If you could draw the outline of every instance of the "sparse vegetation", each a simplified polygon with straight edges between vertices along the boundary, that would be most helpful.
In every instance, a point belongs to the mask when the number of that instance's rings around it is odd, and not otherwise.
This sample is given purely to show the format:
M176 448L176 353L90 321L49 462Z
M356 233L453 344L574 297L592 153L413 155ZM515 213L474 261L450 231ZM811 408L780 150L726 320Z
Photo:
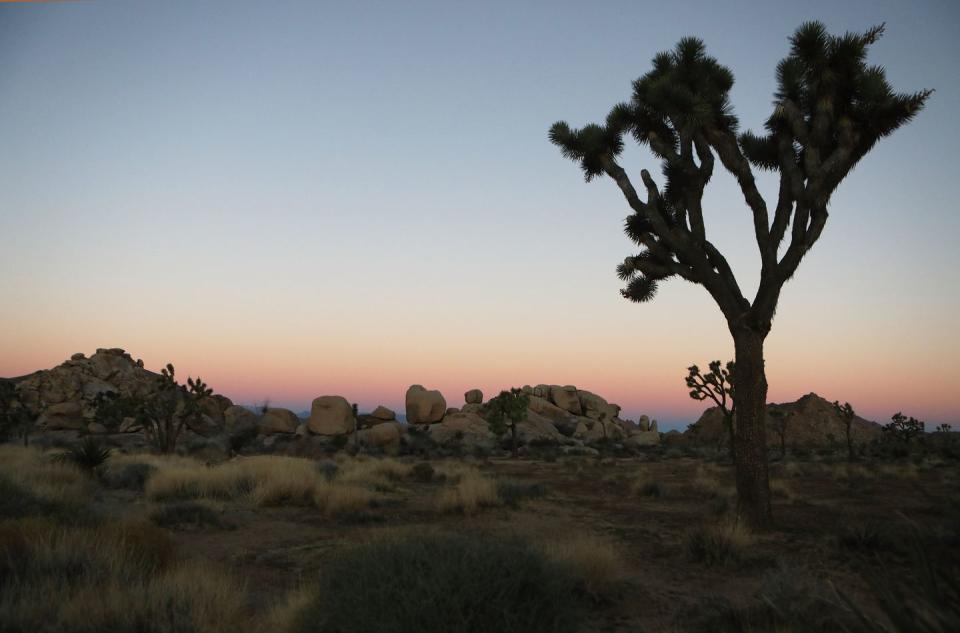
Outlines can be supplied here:
M684 542L684 547L688 556L692 561L709 566L720 566L741 563L745 560L749 549L753 542L753 538L749 531L741 525L731 524L716 525L695 527L687 533Z
M529 396L518 388L513 388L509 391L501 391L499 395L491 399L484 407L484 413L491 431L496 436L500 438L509 430L511 434L511 450L514 458L518 457L517 432L517 425L526 419L529 405Z

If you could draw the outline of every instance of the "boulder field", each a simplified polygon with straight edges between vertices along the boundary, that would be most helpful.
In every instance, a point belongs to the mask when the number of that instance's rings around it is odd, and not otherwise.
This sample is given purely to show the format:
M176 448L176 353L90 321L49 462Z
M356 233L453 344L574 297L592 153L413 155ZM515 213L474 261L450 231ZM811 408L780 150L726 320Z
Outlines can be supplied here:
M276 407L253 408L237 405L221 394L207 397L199 402L202 415L184 430L182 440L187 443L208 439L224 448L237 444L234 438L259 438L267 448L285 436L291 439L315 437L335 441L337 437L388 450L395 448L411 433L428 437L437 445L494 448L498 439L491 433L484 417L484 394L478 388L464 392L464 406L460 409L449 407L443 393L413 384L405 393L406 424L397 421L396 413L383 405L354 417L353 407L346 398L335 394L318 396L312 403L309 418L301 419L292 410ZM112 443L134 447L144 442L142 429L132 417L103 424L96 414L99 393L127 397L149 397L156 388L159 375L144 368L143 360L137 360L120 348L102 348L90 357L77 353L59 366L14 379L19 400L37 420L35 430L42 435L61 432L127 437ZM557 443L580 445L603 440L636 447L656 446L660 438L655 422L643 416L636 422L619 418L620 407L594 393L568 385L540 384L521 388L530 400L526 419L518 425L517 439L524 445Z

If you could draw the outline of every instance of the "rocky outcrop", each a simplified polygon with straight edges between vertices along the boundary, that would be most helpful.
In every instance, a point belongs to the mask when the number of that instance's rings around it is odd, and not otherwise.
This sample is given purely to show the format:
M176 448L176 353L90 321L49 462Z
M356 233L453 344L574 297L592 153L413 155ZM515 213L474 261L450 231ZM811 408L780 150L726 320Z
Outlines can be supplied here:
M386 422L358 431L358 440L362 445L378 447L387 450L387 452L394 452L399 450L401 440L403 433L403 426L399 423L394 421L392 422Z
M322 396L312 400L311 413L308 423L308 427L311 433L322 435L343 435L353 432L354 428L353 410L351 404L344 398L340 396Z
M767 425L766 436L768 445L780 445L779 426L782 421L785 430L784 439L787 447L812 446L824 446L845 442L845 428L843 420L830 402L814 393L810 393L793 402L767 405ZM705 411L697 422L692 425L684 434L687 439L698 442L722 444L727 441L727 432L723 426L723 415L717 407L711 407ZM853 421L851 433L855 443L869 442L880 436L882 426L857 416Z
M446 417L441 424L431 425L430 430L430 436L438 445L447 446L457 442L467 446L493 447L495 443L495 436L490 432L487 421L475 414L467 413L458 413Z
M625 438L625 432L620 424L612 420L596 420L591 418L581 417L575 430L574 437L587 442L608 441L617 441Z
M443 418L447 409L447 404L442 394L436 390L426 390L422 385L413 385L407 390L405 399L406 411L406 419L409 424L429 424L440 422Z
M555 385L550 387L550 399L555 405L569 413L578 416L582 414L582 408L576 387L570 385L564 386Z
M593 419L603 419L611 420L619 416L621 408L619 405L609 403L603 398L589 391L583 390L576 390L584 416Z

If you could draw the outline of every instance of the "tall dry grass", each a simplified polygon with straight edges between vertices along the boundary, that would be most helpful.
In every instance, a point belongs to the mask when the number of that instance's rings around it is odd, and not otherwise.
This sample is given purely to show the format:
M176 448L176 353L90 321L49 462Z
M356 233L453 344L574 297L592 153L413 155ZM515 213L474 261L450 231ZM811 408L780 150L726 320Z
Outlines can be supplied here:
M68 462L52 460L51 454L43 452L36 448L16 445L0 445L0 475L14 485L47 502L69 506L76 506L90 500L95 486L86 474L76 466Z
M453 485L441 490L436 501L437 509L443 512L459 512L469 516L474 514L483 508L501 505L502 502L498 494L496 483L483 475L475 469L464 469L459 472Z
M338 474L331 480L309 459L275 456L256 456L238 459L220 465L208 467L197 462L164 466L151 476L146 486L146 496L153 501L204 499L219 500L247 500L259 506L296 505L317 507L330 516L358 510L374 505L381 496L375 491L382 490L381 484L389 477L398 477L407 471L407 466L393 460L352 460L342 462Z
M174 559L172 545L166 531L147 524L108 524L93 528L65 528L35 518L0 524L0 620L5 630L109 631L119 633L201 631L217 633L242 629L247 619L244 588L229 576L204 565L179 563Z

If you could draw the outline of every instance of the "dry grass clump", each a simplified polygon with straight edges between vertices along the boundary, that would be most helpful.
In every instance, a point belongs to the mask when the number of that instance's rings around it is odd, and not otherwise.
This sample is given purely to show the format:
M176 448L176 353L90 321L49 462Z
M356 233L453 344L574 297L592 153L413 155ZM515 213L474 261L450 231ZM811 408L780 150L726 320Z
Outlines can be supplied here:
M659 482L644 476L634 481L631 486L631 493L635 496L654 498L659 498L666 495L666 488Z
M318 482L314 489L312 499L315 506L329 516L336 516L359 511L370 507L376 504L380 497L374 492L356 485L342 484L334 482Z
M918 478L919 474L918 467L909 461L908 463L890 464L882 464L877 467L877 471L880 477L895 479L902 479L913 480Z
M742 562L745 558L749 548L754 541L754 536L741 524L727 523L718 525L697 527L688 532L684 541L684 547L688 556L692 561L704 564L708 566L721 566L733 563Z
M496 483L474 470L472 471L464 471L456 484L441 491L437 499L437 508L442 512L460 512L468 516L474 514L482 508L500 505L501 501L498 495Z
M364 459L359 458L344 459L339 462L340 470L336 479L346 484L365 486L380 491L386 492L394 490L397 482L404 480L410 474L412 466L391 458Z
M705 499L713 499L729 493L729 486L725 486L720 483L719 477L716 473L711 474L701 467L698 468L696 476L689 482L688 488L693 495Z
M625 571L621 555L611 543L587 534L561 540L540 543L539 548L547 558L569 568L578 580L582 591L595 599L613 592L625 577Z
M46 454L35 448L10 445L0 445L0 475L12 484L45 501L56 504L79 505L88 500L92 496L93 485L88 476L72 463L54 460L50 454Z
M173 560L171 543L166 531L147 524L112 524L94 528L62 528L34 520L3 524L0 533L0 617L5 630L45 630L133 632L150 631L208 631L216 633L241 629L245 621L243 589L229 577L201 565L179 565Z
M380 497L362 485L375 486L377 481L391 473L403 472L403 465L393 460L382 460L389 463L378 465L378 460L365 460L361 462L346 462L339 475L331 480L308 459L274 456L256 456L236 460L217 466L208 467L195 462L190 466L177 465L160 470L151 476L146 486L146 497L156 501L206 499L235 500L247 499L260 506L298 505L303 506L316 506L330 516L371 506Z

